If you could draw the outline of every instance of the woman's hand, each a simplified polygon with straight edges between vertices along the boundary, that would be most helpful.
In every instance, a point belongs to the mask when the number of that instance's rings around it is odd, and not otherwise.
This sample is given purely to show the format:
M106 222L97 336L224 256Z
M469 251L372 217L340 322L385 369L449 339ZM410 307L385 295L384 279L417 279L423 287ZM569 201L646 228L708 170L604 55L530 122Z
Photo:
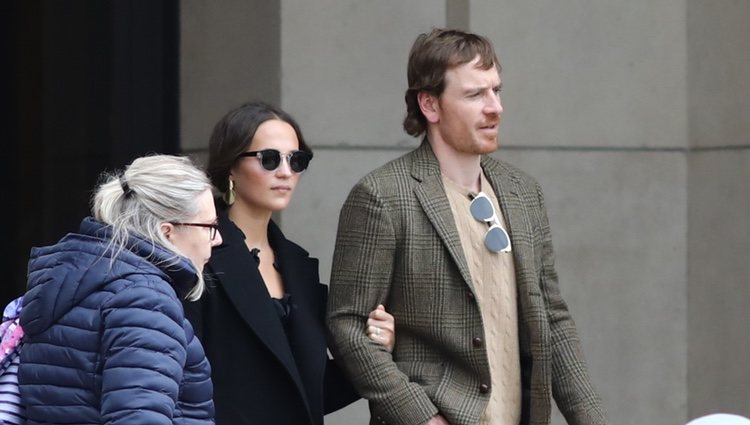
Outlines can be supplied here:
M430 419L427 423L426 425L450 425L449 423L443 416L438 414Z
M396 337L395 332L395 318L387 312L382 304L376 307L368 316L366 333L370 339L384 346L389 353L394 349Z

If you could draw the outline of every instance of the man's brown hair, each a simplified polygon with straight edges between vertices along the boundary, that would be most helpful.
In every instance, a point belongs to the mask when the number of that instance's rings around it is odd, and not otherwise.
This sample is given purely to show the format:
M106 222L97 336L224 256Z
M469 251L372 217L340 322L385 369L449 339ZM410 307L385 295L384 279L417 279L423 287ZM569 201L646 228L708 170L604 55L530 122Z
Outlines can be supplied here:
M417 137L427 131L427 121L420 109L417 98L418 93L423 91L439 97L445 88L445 76L447 69L468 63L479 57L478 67L486 71L495 65L500 73L501 68L492 44L486 37L454 29L434 29L430 32L420 34L416 39L409 54L407 73L409 87L405 94L405 100L407 107L407 113L403 123L404 130L410 135Z

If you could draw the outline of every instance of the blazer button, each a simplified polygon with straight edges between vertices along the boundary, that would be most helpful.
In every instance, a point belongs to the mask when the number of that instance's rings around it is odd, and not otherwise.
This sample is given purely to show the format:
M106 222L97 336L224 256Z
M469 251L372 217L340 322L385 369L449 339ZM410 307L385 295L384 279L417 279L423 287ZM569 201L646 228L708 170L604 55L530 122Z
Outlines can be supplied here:
M469 291L467 292L467 296L470 300L474 300L475 298L475 294L474 296L473 292Z
M488 385L486 384L481 384L479 387L479 389L480 393L485 394L487 394L488 393L490 389Z
M482 338L478 337L474 337L472 341L473 342L473 346L478 348L483 346L483 342Z

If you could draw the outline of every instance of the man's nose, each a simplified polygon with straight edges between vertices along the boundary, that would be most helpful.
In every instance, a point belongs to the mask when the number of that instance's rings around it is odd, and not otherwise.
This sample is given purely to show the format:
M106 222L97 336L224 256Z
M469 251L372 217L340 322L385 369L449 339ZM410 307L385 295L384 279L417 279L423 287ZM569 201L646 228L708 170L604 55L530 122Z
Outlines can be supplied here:
M502 103L499 94L492 93L494 94L488 98L489 99L485 106L485 112L489 114L495 114L500 115L503 111Z

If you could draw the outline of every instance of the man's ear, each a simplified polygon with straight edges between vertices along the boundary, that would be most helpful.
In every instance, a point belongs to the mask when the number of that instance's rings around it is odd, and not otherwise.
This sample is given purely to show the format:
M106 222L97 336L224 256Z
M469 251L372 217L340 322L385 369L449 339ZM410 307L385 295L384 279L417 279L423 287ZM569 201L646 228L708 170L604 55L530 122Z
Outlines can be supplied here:
M425 91L422 91L417 94L417 100L421 111L425 117L428 123L434 124L439 122L440 112L438 97Z

